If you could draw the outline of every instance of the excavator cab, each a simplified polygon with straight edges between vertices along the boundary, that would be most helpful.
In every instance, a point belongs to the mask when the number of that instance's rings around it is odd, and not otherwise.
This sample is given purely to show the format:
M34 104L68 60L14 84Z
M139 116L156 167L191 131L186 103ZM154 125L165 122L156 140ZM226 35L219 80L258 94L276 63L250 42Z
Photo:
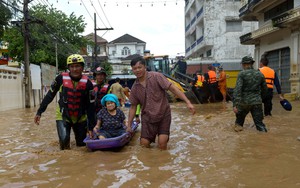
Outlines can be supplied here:
M170 63L169 56L167 55L145 55L144 58L146 62L146 66L148 71L160 72L161 73L171 82L190 99L192 103L194 103L199 104L200 102L188 86L180 81L176 79L171 76ZM172 92L168 91L167 93L169 102L175 102L178 98L179 97L175 96L174 95Z
M159 56L145 56L146 64L148 71L152 71L159 72L169 75L170 71L170 62L168 56L169 55L161 55Z

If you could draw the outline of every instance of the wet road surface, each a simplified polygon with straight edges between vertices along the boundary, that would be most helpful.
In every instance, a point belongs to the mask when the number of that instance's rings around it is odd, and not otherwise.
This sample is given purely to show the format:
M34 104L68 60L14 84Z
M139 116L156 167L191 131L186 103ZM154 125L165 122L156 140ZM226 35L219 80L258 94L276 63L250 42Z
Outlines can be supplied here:
M300 134L300 101L292 101L293 108L291 112L284 111L278 101L274 101L273 117L268 117L263 120L268 129L269 133L261 133L256 131L249 113L245 123L245 130L238 133L234 132L232 128L235 119L231 103L200 104L195 106L197 111L197 115L191 116L184 103L179 102L171 105L172 113L171 135L167 151L160 151L155 144L149 149L139 147L139 128L132 141L122 149L115 151L99 151L89 152L86 147L76 148L73 133L71 139L71 150L60 151L57 137L55 121L55 103L51 104L43 115L39 126L34 125L33 120L37 108L12 110L1 112L0 117L0 188L13 187L118 187L290 187L300 187L300 143L297 139ZM123 108L127 116L128 109Z

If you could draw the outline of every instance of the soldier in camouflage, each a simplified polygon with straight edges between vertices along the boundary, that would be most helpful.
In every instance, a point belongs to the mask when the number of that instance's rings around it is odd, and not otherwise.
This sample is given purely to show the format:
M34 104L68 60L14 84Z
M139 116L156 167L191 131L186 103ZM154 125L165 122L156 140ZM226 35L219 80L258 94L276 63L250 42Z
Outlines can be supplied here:
M257 131L268 132L263 122L262 98L267 94L267 86L263 74L259 71L254 69L253 66L254 61L252 57L246 56L243 57L241 62L243 69L238 75L236 83L236 86L234 90L233 110L236 115L236 119L234 129L237 132L242 131L244 122L246 117L249 112L251 112L252 117L256 127Z

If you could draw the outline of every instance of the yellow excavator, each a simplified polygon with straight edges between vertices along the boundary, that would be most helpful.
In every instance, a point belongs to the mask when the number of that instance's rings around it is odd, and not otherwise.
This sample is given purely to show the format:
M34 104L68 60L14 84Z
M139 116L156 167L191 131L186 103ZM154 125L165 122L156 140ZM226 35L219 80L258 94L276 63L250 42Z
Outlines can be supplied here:
M199 104L200 102L192 90L190 85L186 82L184 82L175 78L171 76L170 63L169 56L167 55L156 55L146 54L145 53L144 58L146 61L147 70L150 71L160 72L161 73L171 82L180 90L184 93L191 102L195 104ZM173 92L167 91L169 103L170 102L176 102L179 98L172 93ZM192 80L194 79L192 78L188 78Z

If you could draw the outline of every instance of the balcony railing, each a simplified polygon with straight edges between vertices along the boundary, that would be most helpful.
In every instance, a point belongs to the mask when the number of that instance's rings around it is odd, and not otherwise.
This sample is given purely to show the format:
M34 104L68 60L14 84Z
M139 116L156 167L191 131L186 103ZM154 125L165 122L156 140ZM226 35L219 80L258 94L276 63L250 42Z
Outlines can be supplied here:
M241 7L239 11L239 17L240 17L244 16L252 11L253 7L261 1L263 0L248 0L248 3Z
M257 30L252 32L252 38L257 38L259 37L275 31L279 29L275 27L272 26L274 25L269 25L264 27L263 27Z
M202 35L201 37L200 37L194 42L193 43L191 46L186 49L186 54L192 49L199 45L200 45L204 38Z
M260 28L250 33L248 33L240 37L240 40L241 44L252 43L249 41L251 41L260 37L266 35L275 31L279 30L279 28L275 27L272 26L274 25L267 25L267 26Z
M203 8L204 7L200 8L196 15L195 15L185 28L185 32L187 32L196 21L198 17L199 18L202 14L203 12Z
M278 16L272 19L273 25L273 26L278 27L282 27L286 24L291 22L295 20L300 20L300 8L296 9L295 9Z
M201 7L201 8L197 13L197 18L198 18L202 15L203 11L203 7Z
M252 38L252 33L250 33L252 32L248 33L244 35L243 34L240 38L240 43L242 44L246 42L251 40Z

